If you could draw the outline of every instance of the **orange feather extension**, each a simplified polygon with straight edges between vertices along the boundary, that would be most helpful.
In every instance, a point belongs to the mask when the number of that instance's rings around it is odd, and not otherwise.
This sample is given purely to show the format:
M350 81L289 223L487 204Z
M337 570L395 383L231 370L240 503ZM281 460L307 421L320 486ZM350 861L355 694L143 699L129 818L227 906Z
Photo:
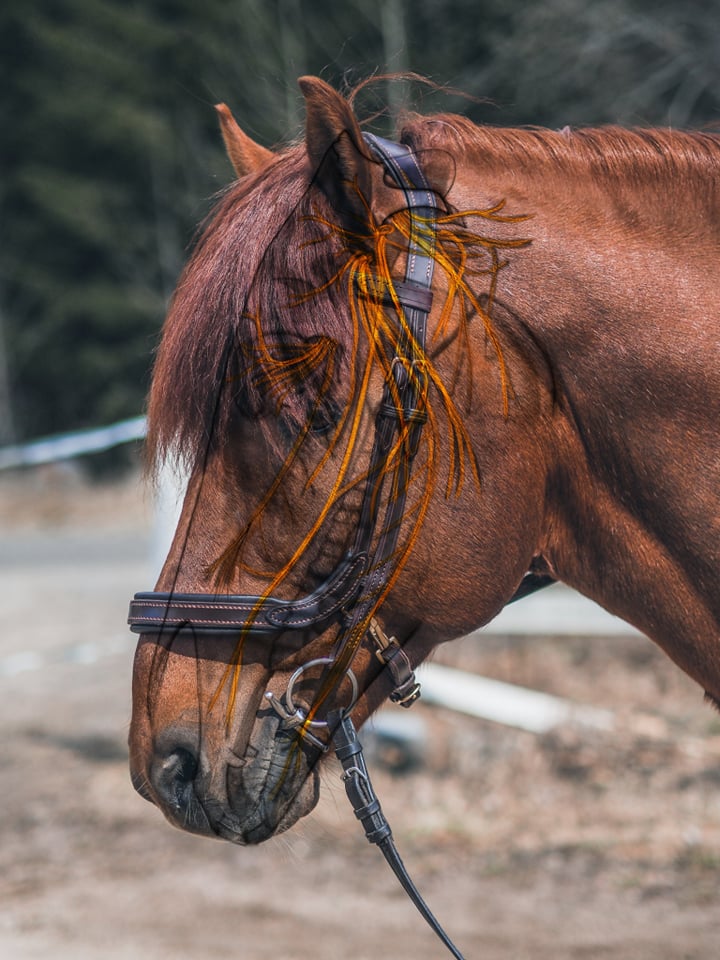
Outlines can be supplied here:
M315 541L336 505L368 476L350 474L376 370L392 392L397 389L391 372L399 340L409 343L412 360L407 371L418 387L421 406L427 411L428 423L423 435L424 457L418 459L412 482L418 493L404 511L410 526L394 558L391 576L373 599L370 611L354 630L325 677L306 719L309 724L341 681L368 629L369 621L395 585L418 538L439 479L440 429L447 429L449 455L445 498L459 495L469 474L479 489L480 475L470 438L453 396L463 360L469 365L469 351L459 350L452 382L448 385L424 347L413 338L393 283L391 261L406 251L410 239L433 258L443 277L447 292L431 339L435 344L449 333L456 322L460 346L468 344L467 324L472 313L480 318L498 362L504 413L508 414L510 388L502 348L490 317L499 272L505 265L499 251L525 246L530 240L489 238L467 229L467 220L478 219L493 223L515 224L528 218L504 215L502 202L489 209L444 214L430 221L402 211L379 225L366 204L368 219L364 233L351 231L318 215L306 218L322 228L322 235L306 242L310 246L337 239L348 256L328 280L296 299L296 304L316 298L343 283L349 303L352 332L352 352L346 402L322 456L306 484L313 485L333 461L334 472L327 497L292 556L273 574L265 574L268 584L247 621L249 625ZM250 517L248 523L212 567L218 583L228 582L233 572L242 566L242 548L279 492L309 433L315 416L334 383L335 359L333 340L324 337L278 356L277 345L267 341L260 315L252 315L256 339L241 371L272 401L276 415L280 413L287 396L321 370L317 395L281 468ZM404 453L412 425L400 417L398 437L390 452L378 488L387 476L391 479L390 497L402 494ZM240 637L236 653L220 685L230 684L226 715L228 724L233 713L244 637ZM472 284L483 277L488 281L484 307ZM384 301L389 293L395 310L389 312ZM468 398L472 387L472 370L468 371ZM393 397L396 406L401 409L400 397Z

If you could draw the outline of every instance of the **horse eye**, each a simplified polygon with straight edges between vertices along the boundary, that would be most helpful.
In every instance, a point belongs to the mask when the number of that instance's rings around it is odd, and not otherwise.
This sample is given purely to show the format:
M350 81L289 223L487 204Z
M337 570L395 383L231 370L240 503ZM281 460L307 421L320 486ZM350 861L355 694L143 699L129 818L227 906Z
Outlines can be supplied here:
M341 411L339 405L331 399L325 399L319 405L314 415L310 426L310 430L313 434L320 435L326 434L336 427L341 417Z

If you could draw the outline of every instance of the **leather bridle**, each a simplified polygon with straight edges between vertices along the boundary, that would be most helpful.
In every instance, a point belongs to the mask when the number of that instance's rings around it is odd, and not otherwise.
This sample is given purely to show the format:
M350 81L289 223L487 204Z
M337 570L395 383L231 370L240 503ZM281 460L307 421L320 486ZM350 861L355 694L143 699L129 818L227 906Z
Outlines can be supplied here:
M335 623L340 625L333 655L304 665L292 676L283 702L268 693L269 704L280 714L285 729L302 728L302 738L324 752L330 747L309 728L327 727L343 767L347 793L370 841L377 844L422 914L456 958L463 959L420 897L396 852L391 833L373 790L349 713L352 706L330 713L326 721L312 721L294 702L291 691L299 674L312 665L333 666L358 630L367 633L379 659L389 668L394 686L389 698L407 708L421 693L409 659L396 638L388 638L371 615L393 570L414 460L425 421L428 379L424 366L427 319L431 308L437 211L442 208L436 193L431 189L413 151L406 146L365 133L365 144L396 186L402 190L410 221L410 228L404 281L393 281L393 289L376 279L357 295L379 297L387 307L398 313L399 337L375 423L373 447L363 489L358 526L352 548L326 580L315 591L295 601L259 596L148 592L136 594L130 606L128 622L133 633L172 635L186 627L197 633L273 636L293 629L320 632ZM513 600L553 580L530 573L525 576ZM388 485L388 475L392 478L381 525L380 518L383 488ZM391 451L400 441L402 453L388 470ZM356 682L349 667L343 675L349 675L356 695Z
M353 546L331 574L315 591L297 600L283 600L272 597L205 594L138 593L131 604L129 622L131 630L138 633L165 632L191 625L196 632L242 632L246 634L273 634L289 630L323 630L338 620L342 623L341 634L348 635L367 618L392 567L405 507L412 465L426 418L427 377L423 365L427 320L432 304L432 280L434 267L435 217L439 204L410 148L367 134L366 143L404 194L411 224L405 279L393 283L394 292L377 280L357 295L380 297L389 308L400 304L403 314L396 352L391 364L391 382L386 383L375 423L375 436L361 502L359 520ZM381 530L376 534L388 461L399 430L405 430L401 456L394 458L393 495L389 497Z

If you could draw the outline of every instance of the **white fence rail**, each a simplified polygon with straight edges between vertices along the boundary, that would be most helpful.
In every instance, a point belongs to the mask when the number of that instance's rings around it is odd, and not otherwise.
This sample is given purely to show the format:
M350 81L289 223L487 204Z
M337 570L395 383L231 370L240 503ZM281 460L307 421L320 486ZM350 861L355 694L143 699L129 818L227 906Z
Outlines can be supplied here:
M105 451L121 444L145 438L146 431L146 420L144 415L124 420L108 426L66 433L23 444L0 447L0 470L45 464L57 461L69 459L85 454Z

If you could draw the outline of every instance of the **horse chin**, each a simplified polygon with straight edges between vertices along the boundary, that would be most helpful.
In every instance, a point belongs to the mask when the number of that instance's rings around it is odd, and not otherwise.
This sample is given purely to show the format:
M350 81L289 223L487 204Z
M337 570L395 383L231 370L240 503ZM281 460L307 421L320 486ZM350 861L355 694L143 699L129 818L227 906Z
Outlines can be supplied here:
M318 800L318 777L312 773L299 788L290 802L279 802L273 797L259 797L250 805L246 796L238 807L236 798L231 798L231 804L226 804L211 797L195 797L181 810L162 805L162 813L172 825L184 831L245 846L259 844L290 829L297 821L312 811Z
M237 816L235 822L232 816L226 817L218 824L215 832L219 838L240 845L257 845L288 830L300 819L311 811L317 802L317 790L311 789L307 791L304 787L290 806L279 808L275 803L261 802L254 810L251 818Z

